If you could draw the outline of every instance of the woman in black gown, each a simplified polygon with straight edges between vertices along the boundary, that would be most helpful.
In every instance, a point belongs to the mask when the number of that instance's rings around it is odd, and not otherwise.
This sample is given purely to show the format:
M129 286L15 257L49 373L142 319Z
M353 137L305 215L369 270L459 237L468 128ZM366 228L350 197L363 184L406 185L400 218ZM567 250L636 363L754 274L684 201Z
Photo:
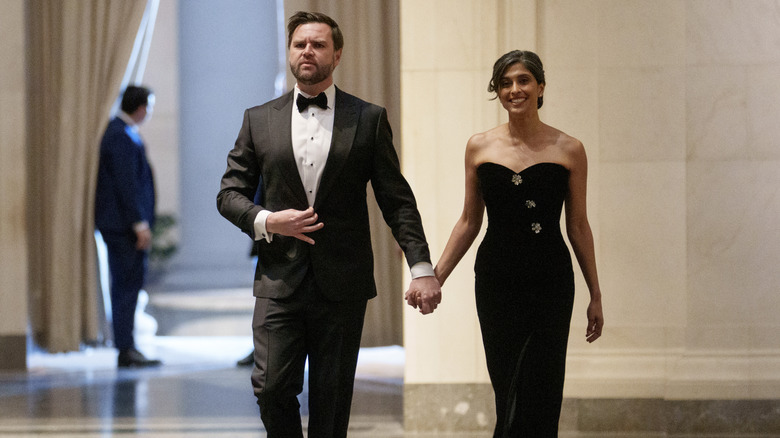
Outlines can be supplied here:
M509 116L509 122L469 138L465 153L466 186L463 212L434 271L442 285L478 235L482 225L483 213L487 208L488 228L478 251L475 266L475 288L477 308L490 378L495 394L497 424L493 437L520 437L539 438L556 437L561 406L567 345L574 293L572 262L560 229L560 217L564 204L566 209L566 231L590 292L586 338L591 343L601 336L603 318L592 236L586 213L587 160L582 142L541 122L537 110L542 106L545 81L541 60L531 51L512 51L496 60L488 91L494 92Z

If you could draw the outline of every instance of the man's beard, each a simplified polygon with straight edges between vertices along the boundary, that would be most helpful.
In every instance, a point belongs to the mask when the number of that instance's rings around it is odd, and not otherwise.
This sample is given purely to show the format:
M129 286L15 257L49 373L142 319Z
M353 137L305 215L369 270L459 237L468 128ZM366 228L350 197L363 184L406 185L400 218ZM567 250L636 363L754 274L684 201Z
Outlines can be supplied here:
M311 85L319 83L328 78L333 71L332 64L322 65L317 65L315 70L312 72L302 73L300 66L294 67L291 63L290 67L292 73L298 82L307 85Z

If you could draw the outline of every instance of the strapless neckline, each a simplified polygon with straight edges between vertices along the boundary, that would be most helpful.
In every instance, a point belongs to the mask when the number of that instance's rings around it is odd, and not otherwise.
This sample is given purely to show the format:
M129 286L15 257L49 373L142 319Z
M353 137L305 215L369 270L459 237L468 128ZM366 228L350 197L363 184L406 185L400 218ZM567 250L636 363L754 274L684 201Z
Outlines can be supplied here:
M519 171L516 171L502 164L490 161L486 161L478 165L477 168L487 165L493 165L507 170L517 175L521 174L533 168L541 166L552 166L559 167L567 171L569 170L561 164L552 162L544 162L536 163L526 167Z

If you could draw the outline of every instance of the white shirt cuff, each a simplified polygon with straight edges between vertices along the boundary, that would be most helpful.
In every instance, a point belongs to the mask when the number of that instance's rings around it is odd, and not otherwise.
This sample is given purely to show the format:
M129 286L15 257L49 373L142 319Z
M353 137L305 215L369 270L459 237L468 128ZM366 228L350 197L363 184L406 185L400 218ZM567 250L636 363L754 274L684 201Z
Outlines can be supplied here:
M418 262L411 267L411 275L413 280L420 277L433 276L435 275L433 267L431 263L425 262Z
M272 213L268 210L261 210L256 217L254 223L255 240L258 241L264 239L270 243L273 238L273 234L267 232L266 227L266 223L267 217Z
M136 233L150 229L150 224L146 221L141 221L133 224L133 229Z

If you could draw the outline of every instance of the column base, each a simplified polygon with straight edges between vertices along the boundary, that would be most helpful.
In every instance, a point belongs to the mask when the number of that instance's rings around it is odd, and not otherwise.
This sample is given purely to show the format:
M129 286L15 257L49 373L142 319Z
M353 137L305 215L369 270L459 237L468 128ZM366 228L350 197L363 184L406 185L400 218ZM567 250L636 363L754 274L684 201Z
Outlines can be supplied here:
M600 399L564 398L560 422L560 431L628 433L703 434L731 434L780 433L780 400L775 399L749 400L669 400L654 398ZM406 431L423 432L492 432L495 421L493 393L489 384L406 384L404 388L404 426Z

